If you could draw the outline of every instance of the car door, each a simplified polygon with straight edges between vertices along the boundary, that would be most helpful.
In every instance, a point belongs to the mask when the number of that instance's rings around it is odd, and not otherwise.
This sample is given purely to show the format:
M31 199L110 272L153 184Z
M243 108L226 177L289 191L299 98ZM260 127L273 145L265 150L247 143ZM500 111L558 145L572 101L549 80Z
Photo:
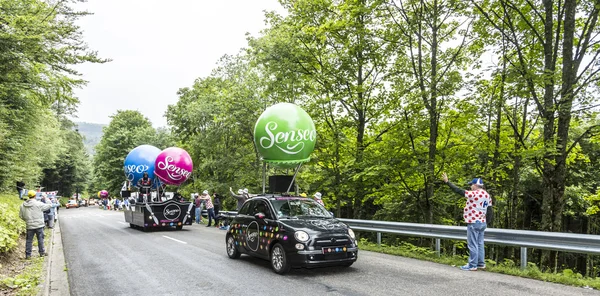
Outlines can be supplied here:
M277 224L274 218L271 208L266 200L261 199L256 201L252 208L252 212L253 221L248 225L247 234L247 242L248 248L257 255L264 258L269 258L269 251L268 247L274 237L276 226Z
M245 253L254 255L254 251L248 247L248 238L247 234L248 230L248 227L255 219L253 214L255 206L255 201L250 200L246 202L238 212L238 214L235 218L232 225L230 226L236 234L236 240L239 244L243 248Z

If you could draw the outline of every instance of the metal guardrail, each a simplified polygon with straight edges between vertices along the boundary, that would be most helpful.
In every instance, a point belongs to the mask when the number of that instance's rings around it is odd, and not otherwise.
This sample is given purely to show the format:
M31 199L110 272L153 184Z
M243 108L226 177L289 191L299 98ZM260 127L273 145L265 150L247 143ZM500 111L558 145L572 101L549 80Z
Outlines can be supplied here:
M487 243L519 247L521 248L521 268L524 269L527 263L527 248L532 248L572 252L590 254L600 254L600 236L595 235L553 232L488 228L485 232L485 242ZM347 224L355 231L361 231L376 232L378 244L381 244L381 233L388 233L408 236L436 238L436 252L440 253L440 239L449 239L466 241L467 237L467 228L464 226L453 226L399 222L378 221L347 219L338 219Z
M516 247L520 247L521 252L520 257L522 270L527 266L527 248L531 248L600 255L600 236L598 235L522 230L487 228L484 239L486 243ZM435 250L439 256L440 252L441 239L445 239L467 241L467 226L454 226L400 222L365 220L338 218L341 221L350 226L353 230L358 231L374 232L377 233L377 243L381 245L381 237L382 233L387 233L413 237L423 237L436 239ZM219 214L226 214L229 218L238 214L234 211L220 211Z

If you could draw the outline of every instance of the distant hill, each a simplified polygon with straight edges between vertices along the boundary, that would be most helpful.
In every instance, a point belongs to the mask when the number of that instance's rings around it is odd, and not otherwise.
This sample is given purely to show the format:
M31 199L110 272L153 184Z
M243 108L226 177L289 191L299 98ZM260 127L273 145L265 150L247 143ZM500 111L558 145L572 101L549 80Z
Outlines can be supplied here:
M100 124L81 122L74 122L78 127L80 134L84 136L84 144L88 153L93 156L95 153L94 147L99 143L102 137L103 133L102 128L108 125L104 124Z

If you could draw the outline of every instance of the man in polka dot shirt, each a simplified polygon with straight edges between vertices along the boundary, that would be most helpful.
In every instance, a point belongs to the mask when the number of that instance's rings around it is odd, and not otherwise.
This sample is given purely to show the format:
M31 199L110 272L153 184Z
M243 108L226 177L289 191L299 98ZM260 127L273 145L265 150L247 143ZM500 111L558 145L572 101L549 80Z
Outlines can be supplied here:
M490 195L483 189L484 185L481 178L476 178L467 184L471 185L471 190L464 190L449 182L447 175L443 172L442 177L443 181L456 193L466 198L466 204L463 211L463 216L464 220L467 225L467 243L469 251L469 255L468 264L461 266L461 270L472 271L479 269L485 269L485 265L484 232L487 227L486 218L487 208L492 205L492 201Z

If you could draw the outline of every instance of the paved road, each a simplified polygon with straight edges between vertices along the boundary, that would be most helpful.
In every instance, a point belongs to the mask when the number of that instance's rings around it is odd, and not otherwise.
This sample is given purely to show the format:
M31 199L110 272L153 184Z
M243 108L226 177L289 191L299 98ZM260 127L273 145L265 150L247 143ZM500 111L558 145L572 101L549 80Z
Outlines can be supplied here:
M600 292L487 272L467 272L445 265L376 253L360 251L358 260L351 268L328 268L309 270L304 269L292 270L289 275L281 276L271 271L269 262L245 256L237 260L230 260L225 253L224 231L199 225L187 226L181 231L142 232L131 228L125 223L122 212L104 211L95 207L60 210L60 223L70 286L72 295L199 295L208 293L214 295L396 295L600 295Z

